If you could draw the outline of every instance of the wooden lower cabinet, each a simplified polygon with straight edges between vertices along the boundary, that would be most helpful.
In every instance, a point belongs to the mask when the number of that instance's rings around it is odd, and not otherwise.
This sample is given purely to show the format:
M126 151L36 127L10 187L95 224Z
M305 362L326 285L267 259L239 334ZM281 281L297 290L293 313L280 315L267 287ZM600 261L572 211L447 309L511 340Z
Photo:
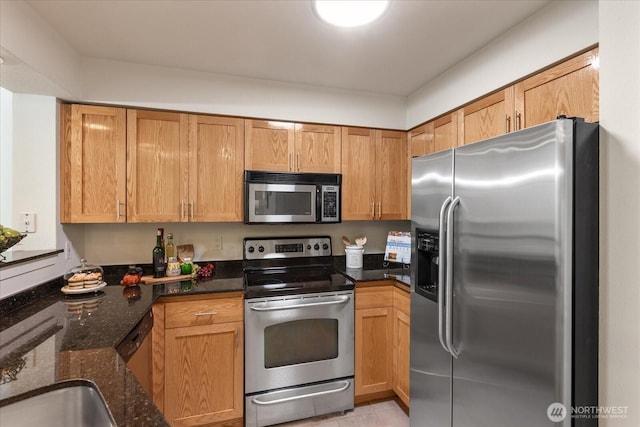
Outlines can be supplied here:
M356 291L355 332L355 400L356 404L379 399L392 397L396 394L409 407L409 293L393 286L393 281L387 282L359 282Z
M226 293L214 297L189 301L173 301L154 305L155 318L153 340L154 375L153 390L154 400L171 426L202 426L243 425L243 355L244 348L242 294L230 297Z
M393 389L397 396L409 407L409 388L410 366L410 300L409 293L398 288L394 288L394 307L393 330Z

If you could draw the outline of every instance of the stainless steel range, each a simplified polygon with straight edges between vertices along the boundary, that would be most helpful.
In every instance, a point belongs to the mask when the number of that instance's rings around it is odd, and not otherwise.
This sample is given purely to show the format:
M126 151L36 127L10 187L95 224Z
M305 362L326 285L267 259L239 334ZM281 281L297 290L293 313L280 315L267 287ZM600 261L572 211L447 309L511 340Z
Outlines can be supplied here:
M331 268L331 239L327 236L317 237L251 238L244 239L245 321L245 421L247 427L261 427L329 413L352 410L354 406L354 284Z

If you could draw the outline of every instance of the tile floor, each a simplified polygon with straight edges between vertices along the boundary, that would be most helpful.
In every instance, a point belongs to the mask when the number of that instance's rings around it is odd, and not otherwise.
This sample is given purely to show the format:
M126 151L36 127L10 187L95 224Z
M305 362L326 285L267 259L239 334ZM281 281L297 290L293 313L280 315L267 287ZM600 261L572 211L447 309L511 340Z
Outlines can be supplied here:
M357 406L354 410L343 415L341 414L329 415L303 420L278 425L278 427L409 427L409 418L406 414L394 400L387 401Z

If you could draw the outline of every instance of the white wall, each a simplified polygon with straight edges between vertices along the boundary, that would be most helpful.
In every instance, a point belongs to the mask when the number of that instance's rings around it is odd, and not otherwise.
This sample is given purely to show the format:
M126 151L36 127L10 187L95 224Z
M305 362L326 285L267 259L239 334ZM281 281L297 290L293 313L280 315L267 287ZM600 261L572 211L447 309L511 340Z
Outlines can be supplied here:
M57 218L56 213L56 187L58 179L56 159L57 133L56 110L57 106L55 98L37 95L13 94L13 215L12 227L22 231L19 221L21 212L32 212L36 214L36 233L31 233L13 248L22 250L41 249L53 249L57 248L56 235Z
M629 408L627 418L604 420L600 425L604 427L640 427L640 163L640 1L600 1L600 105L601 141L601 182L600 337L600 387L601 405L625 406Z
M88 101L166 109L293 121L305 121L398 129L404 129L405 119L405 98L403 97L316 87L182 70L175 68L156 67L98 59L84 59L83 64L83 100Z
M0 69L0 86L12 91L61 97L80 96L80 72L79 55L36 13L25 1L9 1L3 0L0 5L0 54L5 60Z
M12 187L13 156L12 152L13 130L13 93L0 87L0 224L10 226L13 220L12 201L13 192Z
M486 46L444 73L410 96L407 102L407 121L404 129L409 129L532 73L569 56L598 42L598 1L587 0L583 1L554 1L525 21L499 37Z

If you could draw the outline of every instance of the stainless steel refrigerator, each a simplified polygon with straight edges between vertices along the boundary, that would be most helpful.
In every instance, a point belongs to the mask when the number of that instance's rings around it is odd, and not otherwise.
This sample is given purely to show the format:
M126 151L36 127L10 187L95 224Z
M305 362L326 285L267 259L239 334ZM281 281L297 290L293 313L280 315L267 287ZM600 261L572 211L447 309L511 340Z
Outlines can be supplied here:
M597 425L597 416L584 415L586 406L597 406L598 296L598 125L579 119L561 119L484 141L413 159L412 170L412 217L410 399L410 423L412 427L524 427Z

